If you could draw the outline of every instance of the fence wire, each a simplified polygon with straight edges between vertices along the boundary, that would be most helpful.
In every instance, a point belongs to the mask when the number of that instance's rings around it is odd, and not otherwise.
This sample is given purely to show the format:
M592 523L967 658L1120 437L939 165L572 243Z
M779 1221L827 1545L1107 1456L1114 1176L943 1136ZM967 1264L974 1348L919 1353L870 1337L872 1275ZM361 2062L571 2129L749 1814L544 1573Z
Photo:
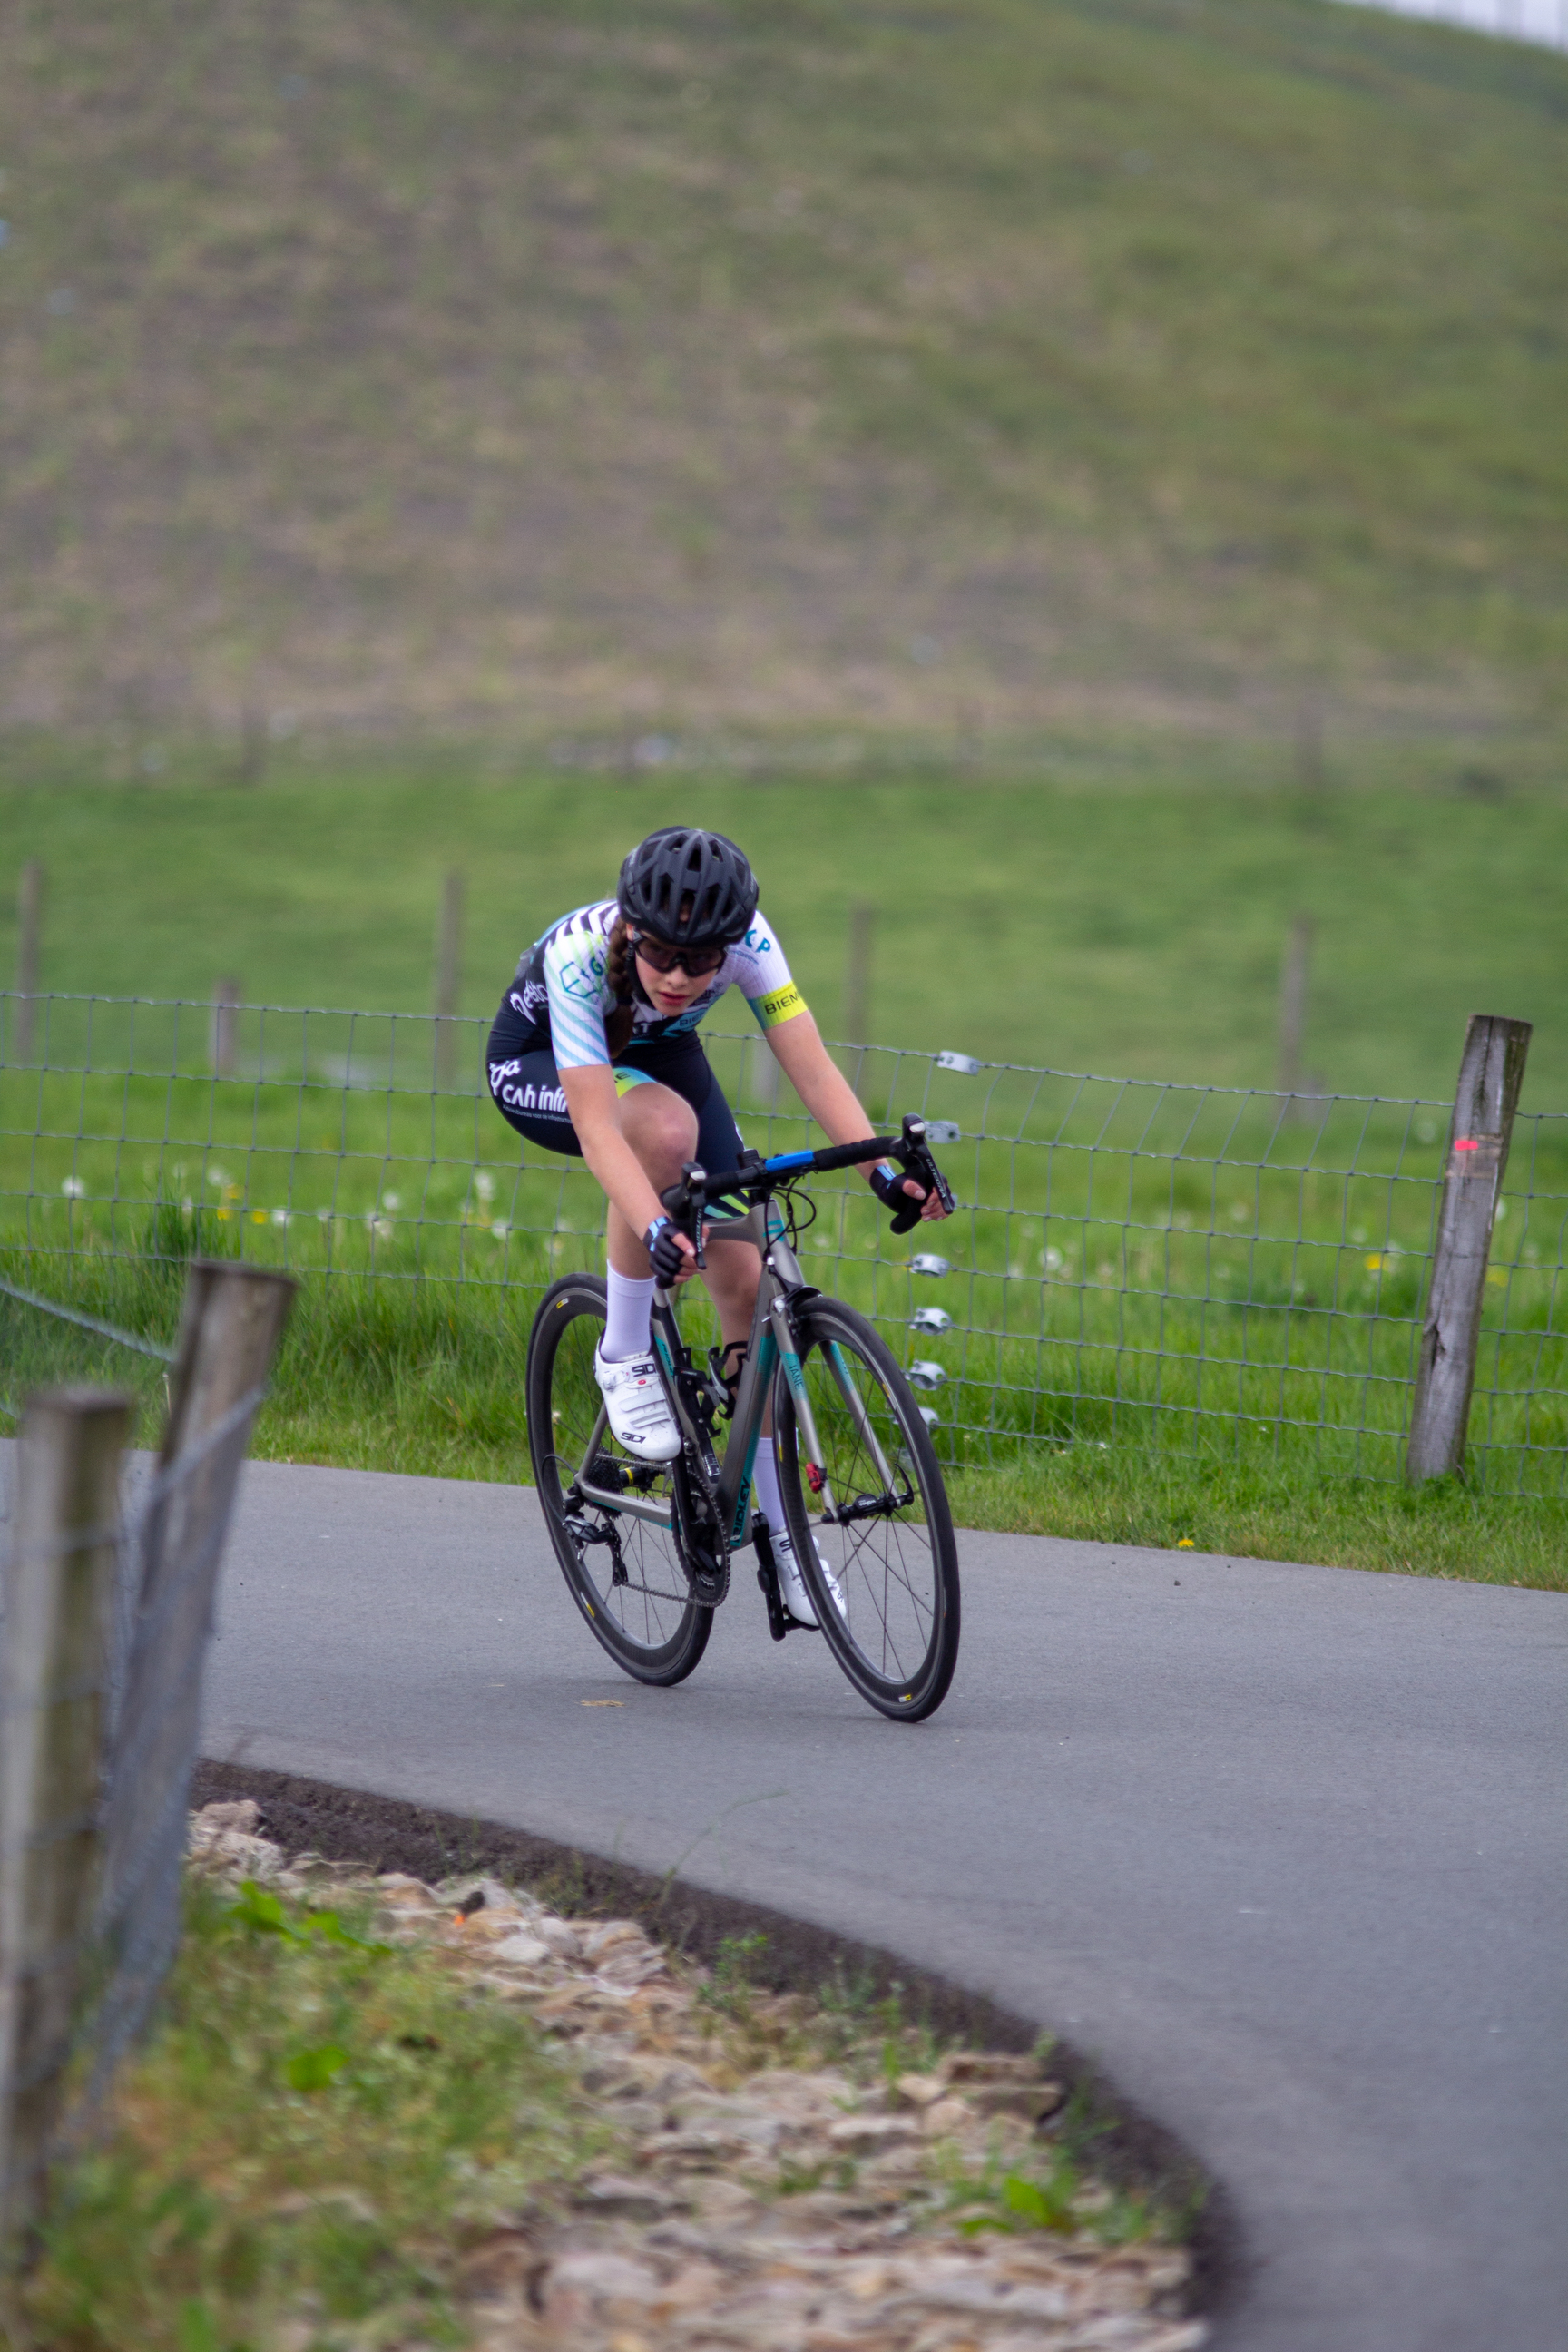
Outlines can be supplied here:
M963 1203L958 1218L900 1242L854 1177L815 1185L816 1222L800 1245L808 1277L868 1312L898 1348L937 1423L949 1463L1005 1463L1027 1446L1138 1444L1209 1458L1310 1460L1328 1472L1391 1482L1399 1478L1452 1107L1431 1100L1278 1093L1110 1078L978 1061L954 1052L834 1047L877 1124L924 1114ZM352 1308L356 1286L438 1286L456 1311L500 1314L525 1328L539 1292L560 1273L602 1265L603 1197L581 1163L521 1144L491 1107L481 1076L487 1023L458 1021L454 1086L438 1085L437 1024L426 1016L254 1006L225 1011L189 1002L53 995L31 1000L31 1060L0 1059L0 1271L11 1282L156 1339L172 1330L179 1270L193 1249L292 1268ZM1519 1118L1494 1241L1470 1427L1469 1472L1491 1492L1568 1495L1568 1115ZM759 1037L704 1034L748 1143L776 1150L811 1140L810 1123Z
M69 1686L19 1695L14 1669L0 1686L0 1752L20 1771L23 1749L39 1751L39 1768L80 1739L79 1703L98 1701L106 1728L106 1767L90 1812L66 1817L44 1801L21 1832L7 1804L0 1843L0 1874L14 1889L28 1871L51 1874L50 1853L89 1836L97 1859L85 1915L63 1936L37 1896L21 1907L31 1912L34 1930L5 1948L0 1983L0 2024L10 2039L0 2062L9 2129L0 2132L0 2216L36 2210L47 2168L79 2146L97 2118L116 2063L144 2025L178 1945L189 1792L199 1729L201 1682L216 1578L241 1464L263 1391L258 1386L154 1476L127 1475L121 1519L24 1553L16 1538L13 1460L5 1561L7 1597L31 1574L68 1554L113 1544L112 1606L99 1670ZM27 2128L28 2105L50 2083L64 2083L46 2133Z

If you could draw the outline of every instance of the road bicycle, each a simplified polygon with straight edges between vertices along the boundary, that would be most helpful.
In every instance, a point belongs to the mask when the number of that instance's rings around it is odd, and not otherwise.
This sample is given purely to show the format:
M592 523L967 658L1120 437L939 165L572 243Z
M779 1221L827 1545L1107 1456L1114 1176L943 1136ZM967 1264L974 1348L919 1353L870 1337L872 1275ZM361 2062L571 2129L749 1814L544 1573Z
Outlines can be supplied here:
M568 1585L602 1647L632 1677L660 1686L681 1682L700 1661L737 1553L751 1546L773 1639L805 1628L786 1610L765 1517L751 1506L757 1445L773 1443L790 1537L829 1650L855 1689L884 1716L910 1722L932 1714L949 1689L959 1647L960 1596L955 1539L941 1468L922 1412L893 1354L866 1318L805 1282L795 1250L801 1217L795 1190L807 1176L889 1158L952 1206L952 1194L929 1151L923 1120L906 1116L900 1136L764 1158L747 1150L735 1168L712 1175L690 1161L662 1203L704 1259L707 1239L736 1236L754 1243L763 1265L748 1339L710 1349L700 1366L681 1339L671 1289L656 1290L652 1330L660 1372L682 1435L681 1454L669 1465L644 1465L615 1444L594 1374L594 1355L606 1313L603 1277L567 1275L544 1293L530 1337L526 1394L531 1464L550 1536ZM892 1230L912 1230L920 1205L906 1198Z

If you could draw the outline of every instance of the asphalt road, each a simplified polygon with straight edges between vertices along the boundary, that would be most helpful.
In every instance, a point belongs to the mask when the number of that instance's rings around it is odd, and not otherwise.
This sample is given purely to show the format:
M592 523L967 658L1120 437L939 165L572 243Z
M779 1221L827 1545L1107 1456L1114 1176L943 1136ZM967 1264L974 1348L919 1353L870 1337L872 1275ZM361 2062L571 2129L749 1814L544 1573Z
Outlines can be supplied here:
M1562 2352L1568 2320L1568 1596L971 1533L962 1538L965 1641L952 1695L931 1724L903 1727L871 1716L807 1634L773 1646L750 1576L738 1579L698 1675L672 1693L641 1689L603 1661L568 1601L528 1490L252 1465L226 1567L205 1751L484 1816L692 1879L891 1948L1068 2034L1228 2185L1249 2268L1216 2341L1251 2352Z

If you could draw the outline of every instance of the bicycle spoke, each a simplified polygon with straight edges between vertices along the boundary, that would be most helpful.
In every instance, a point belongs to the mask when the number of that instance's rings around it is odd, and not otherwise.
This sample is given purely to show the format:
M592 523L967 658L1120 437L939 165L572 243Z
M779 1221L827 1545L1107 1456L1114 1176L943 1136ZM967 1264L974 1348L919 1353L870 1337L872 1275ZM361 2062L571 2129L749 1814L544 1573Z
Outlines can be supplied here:
M695 1609L673 1530L583 1493L584 1487L648 1499L673 1515L672 1473L652 1470L626 1454L611 1435L594 1370L594 1350L603 1327L603 1286L585 1277L569 1279L542 1302L531 1351L531 1442L536 1422L549 1424L549 1451L535 1453L536 1474L555 1550L600 1642L626 1670L647 1681L679 1680L700 1656L708 1636L708 1614Z
M807 1318L811 1344L803 1350L803 1370L834 1514L813 1518L803 1495L799 1496L802 1525L837 1590L840 1604L824 1618L819 1596L818 1618L841 1666L871 1702L890 1714L909 1706L922 1713L941 1700L956 1654L957 1587L952 1539L939 1474L913 1401L874 1330L835 1301L815 1302ZM866 1506L856 1517L838 1515Z

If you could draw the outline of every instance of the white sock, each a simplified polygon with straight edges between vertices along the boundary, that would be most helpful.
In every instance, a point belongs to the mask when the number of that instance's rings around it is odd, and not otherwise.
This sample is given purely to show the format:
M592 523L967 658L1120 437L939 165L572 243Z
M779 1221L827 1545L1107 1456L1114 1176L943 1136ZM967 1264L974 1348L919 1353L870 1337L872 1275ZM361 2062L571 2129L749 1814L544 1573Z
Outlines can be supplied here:
M648 1352L651 1343L650 1314L655 1286L655 1277L627 1277L610 1265L607 1269L607 1317L601 1351L607 1361L620 1361Z
M757 1453L753 1462L754 1506L766 1517L773 1534L787 1536L787 1527L781 1495L776 1461L771 1437L763 1436L759 1439Z

